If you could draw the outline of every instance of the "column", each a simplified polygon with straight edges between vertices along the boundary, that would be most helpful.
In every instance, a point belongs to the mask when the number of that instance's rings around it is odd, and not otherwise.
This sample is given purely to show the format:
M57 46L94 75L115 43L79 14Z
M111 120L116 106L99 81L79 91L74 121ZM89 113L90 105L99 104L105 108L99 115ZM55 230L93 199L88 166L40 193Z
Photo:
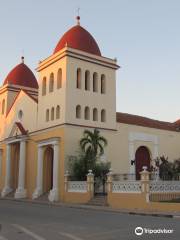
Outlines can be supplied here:
M5 181L5 185L1 194L2 197L4 197L12 191L11 186L10 188L11 174L11 145L9 144L7 144L6 149L6 172Z
M54 151L53 164L53 187L51 191L50 192L48 197L49 201L53 202L54 201L58 201L59 197L58 182L59 164L59 143L55 143L53 146Z
M43 191L43 147L39 146L38 147L38 164L37 175L36 184L36 188L33 194L32 198L35 199L42 195Z
M20 151L19 168L18 185L18 187L15 194L15 198L25 198L27 193L26 189L24 188L25 184L25 174L26 158L26 141L24 140L23 139L20 143Z

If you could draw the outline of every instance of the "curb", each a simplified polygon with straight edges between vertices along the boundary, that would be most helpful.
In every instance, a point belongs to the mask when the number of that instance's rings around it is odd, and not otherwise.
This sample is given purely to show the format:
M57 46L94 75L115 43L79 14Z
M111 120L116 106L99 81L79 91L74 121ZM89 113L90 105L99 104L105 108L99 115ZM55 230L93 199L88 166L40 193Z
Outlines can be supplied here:
M26 203L43 205L59 207L64 207L80 209L89 210L99 211L106 212L110 212L115 213L132 215L145 216L160 217L171 218L180 219L180 215L175 215L171 213L165 213L161 212L159 213L135 211L130 211L127 209L115 209L107 206L107 207L89 205L77 204L61 203L63 202L54 203L36 200L23 199L19 199L9 198L8 197L2 198L0 196L0 200L7 200L17 202L21 202Z

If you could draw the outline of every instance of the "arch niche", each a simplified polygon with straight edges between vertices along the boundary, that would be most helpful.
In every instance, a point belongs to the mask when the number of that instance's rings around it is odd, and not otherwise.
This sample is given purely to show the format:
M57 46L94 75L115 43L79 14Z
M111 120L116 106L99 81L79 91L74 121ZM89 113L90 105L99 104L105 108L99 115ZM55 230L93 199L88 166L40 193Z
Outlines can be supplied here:
M136 178L138 180L140 180L140 173L142 170L143 166L147 166L147 170L150 171L150 154L149 149L145 146L141 146L136 150L135 157L135 162Z

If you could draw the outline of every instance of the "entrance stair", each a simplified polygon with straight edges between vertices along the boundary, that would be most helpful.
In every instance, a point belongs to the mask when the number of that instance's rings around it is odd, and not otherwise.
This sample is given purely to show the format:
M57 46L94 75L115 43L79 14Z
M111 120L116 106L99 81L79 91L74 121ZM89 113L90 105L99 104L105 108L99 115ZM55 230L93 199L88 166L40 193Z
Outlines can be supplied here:
M87 204L87 205L98 206L108 206L107 200L107 196L105 195L95 195L94 198L91 199Z
M33 201L47 202L49 202L48 197L49 193L45 193L43 194Z

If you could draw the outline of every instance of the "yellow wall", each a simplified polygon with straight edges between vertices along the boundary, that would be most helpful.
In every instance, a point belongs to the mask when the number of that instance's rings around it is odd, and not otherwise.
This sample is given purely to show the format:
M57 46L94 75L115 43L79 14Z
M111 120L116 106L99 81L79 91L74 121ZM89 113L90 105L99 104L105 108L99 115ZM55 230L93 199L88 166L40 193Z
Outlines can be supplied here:
M27 170L26 180L28 192L28 196L31 197L36 187L37 164L37 155L38 153L37 148L37 144L38 142L43 140L47 140L51 138L58 137L60 138L59 147L60 151L59 152L59 188L60 198L63 199L64 189L63 190L64 182L64 129L60 127L59 128L53 129L48 130L40 133L34 133L34 134L30 136L30 140L28 142L27 159L26 172Z
M77 193L65 192L64 198L64 202L71 203L76 203L80 204L81 202L81 204L89 202L91 198L91 194L89 192L85 193Z
M180 157L180 150L179 146L180 138L180 132L175 132L143 127L133 125L129 125L120 123L117 123L117 131L105 130L101 129L100 131L101 135L105 137L108 141L108 145L105 149L105 155L107 160L111 162L113 171L116 173L129 173L131 167L130 163L129 154L129 133L136 132L134 133L139 133L156 136L158 140L158 156L164 155L169 157L170 162L171 161ZM79 141L83 135L84 129L88 129L87 127L69 126L65 126L65 156L73 155L77 155L77 151L79 148ZM134 141L134 151L136 151L139 146L147 146L153 158L154 146L154 142L138 141ZM92 131L94 129L88 128Z
M146 202L146 198L145 194L139 193L140 194L130 193L108 193L108 204L113 208L125 209L134 210L139 210L154 211L179 212L180 212L180 203L172 203L152 202Z

